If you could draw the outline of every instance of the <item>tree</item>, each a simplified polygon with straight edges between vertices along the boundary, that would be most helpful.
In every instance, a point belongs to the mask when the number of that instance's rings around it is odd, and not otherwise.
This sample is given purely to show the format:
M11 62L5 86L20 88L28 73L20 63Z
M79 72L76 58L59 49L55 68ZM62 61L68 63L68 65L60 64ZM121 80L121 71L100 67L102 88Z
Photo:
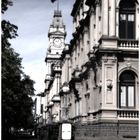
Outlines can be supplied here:
M9 133L10 128L13 127L17 129L22 127L23 128L27 129L33 126L33 116L32 112L33 102L31 97L29 96L34 95L34 89L33 84L34 86L34 81L30 79L30 77L25 74L24 73L22 69L23 68L21 64L22 60L19 55L12 47L11 49L11 44L9 43L9 39L12 39L17 37L17 31L18 27L16 25L12 24L8 21L4 20L2 20L2 138L6 140L7 139L6 137ZM2 13L4 13L7 9L9 5L12 5L12 2L8 0L2 0Z
M1 6L2 8L1 9L3 14L8 8L8 6L12 6L13 4L11 0L2 0Z

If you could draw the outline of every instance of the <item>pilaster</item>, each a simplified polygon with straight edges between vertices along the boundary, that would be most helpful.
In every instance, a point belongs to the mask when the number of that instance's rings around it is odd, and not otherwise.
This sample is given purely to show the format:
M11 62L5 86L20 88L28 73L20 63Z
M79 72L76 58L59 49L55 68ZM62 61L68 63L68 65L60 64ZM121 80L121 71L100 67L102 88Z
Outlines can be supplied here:
M103 69L102 74L102 109L113 109L117 108L117 102L115 101L117 101L116 97L117 99L117 89L116 91L117 87L117 61L116 56L109 56L105 55L103 56L102 57L102 71Z
M98 1L96 4L96 33L95 40L95 44L98 44L98 41L99 37L98 39L99 29L99 7L100 5Z
M109 36L115 36L115 21L116 17L115 12L115 0L109 0Z
M95 8L91 7L90 16L90 50L92 50L94 43L94 9Z
M79 62L79 67L80 69L83 62L83 59L81 58L84 58L83 53L83 45L82 41L83 43L83 38L82 34L80 34L79 41L79 52L78 56Z
M88 59L88 56L87 55L89 50L89 46L88 41L89 43L88 39L89 41L88 36L88 27L85 26L84 28L83 37L83 43L84 51L83 49L84 55L84 59L83 57L84 61L83 59L84 64Z
M119 8L117 6L115 12L116 10L116 37L119 37L119 31L118 33L119 27Z
M102 35L104 36L108 36L108 19L109 21L108 12L108 3L109 5L108 0L102 0Z

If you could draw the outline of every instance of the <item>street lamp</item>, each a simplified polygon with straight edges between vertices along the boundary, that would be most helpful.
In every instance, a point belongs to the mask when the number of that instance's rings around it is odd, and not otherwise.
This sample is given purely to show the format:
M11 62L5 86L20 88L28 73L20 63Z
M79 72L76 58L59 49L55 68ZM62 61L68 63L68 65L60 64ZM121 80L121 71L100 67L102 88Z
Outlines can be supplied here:
M67 94L69 94L70 89L68 83L65 82L62 87L62 91L64 94L64 100L65 100L64 104L65 102L64 106L65 104L64 109L64 117L66 121L68 118L68 107L67 98Z
M63 109L64 113L64 119L63 120L60 128L61 132L61 139L63 140L67 140L65 139L70 140L71 140L72 136L72 125L68 120L68 116L69 110L68 106L67 97L70 92L69 84L66 82L65 82L62 87L62 93L64 96L65 101L64 104L64 109L63 107L64 111Z

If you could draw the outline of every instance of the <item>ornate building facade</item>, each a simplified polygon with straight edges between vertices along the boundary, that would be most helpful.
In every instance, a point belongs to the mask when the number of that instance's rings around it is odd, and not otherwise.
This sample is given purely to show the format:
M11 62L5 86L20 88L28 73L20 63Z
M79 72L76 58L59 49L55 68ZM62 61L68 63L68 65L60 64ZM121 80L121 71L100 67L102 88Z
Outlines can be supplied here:
M48 115L52 122L69 121L73 123L74 128L73 135L75 140L120 140L127 139L134 140L138 139L138 121L139 113L138 115L139 105L139 86L138 51L139 45L138 30L139 26L138 22L139 8L139 1L135 0L75 0L71 14L73 18L73 23L74 29L72 38L69 45L65 45L64 41L66 33L65 30L64 25L59 23L62 27L63 30L57 30L61 28L52 24L49 32L50 46L46 58L48 73L45 80L46 86L45 94L46 100L46 108ZM53 23L58 20L54 17ZM62 47L60 47L60 42L62 42Z
M138 131L139 89L138 72L139 74L138 65L138 50L139 44L138 39L138 29L139 27L138 22L139 2L135 0L76 0L74 4L72 12L74 29L73 37L68 48L63 51L62 58L62 73L61 77L62 85L62 89L67 87L67 91L60 92L61 102L61 110L64 110L66 118L74 123L74 134L75 140L112 140L132 139L130 140L138 139Z

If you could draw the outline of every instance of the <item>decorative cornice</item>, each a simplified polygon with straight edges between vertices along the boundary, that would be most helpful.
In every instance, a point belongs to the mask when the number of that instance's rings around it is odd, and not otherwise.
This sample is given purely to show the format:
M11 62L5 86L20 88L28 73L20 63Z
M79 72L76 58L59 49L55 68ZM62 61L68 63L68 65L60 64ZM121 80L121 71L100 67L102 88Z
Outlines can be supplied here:
M101 5L101 0L86 0L85 4L89 6L89 7L92 6Z
M73 6L72 13L71 11L71 16L73 16L74 17L79 7L83 0L76 0Z
M57 58L53 57L47 57L46 55L45 62L47 62L49 60L60 60L61 55L58 59L58 56Z
M94 5L95 5L95 1L97 0L86 0L85 4L89 6Z
M138 50L126 49L122 50L124 49L114 48L99 48L98 53L98 55L104 55L105 53L109 55L110 53L110 55L115 54L119 57L121 56L122 57L128 57L129 56L130 58L130 55L134 57L134 58L138 58L139 51Z

